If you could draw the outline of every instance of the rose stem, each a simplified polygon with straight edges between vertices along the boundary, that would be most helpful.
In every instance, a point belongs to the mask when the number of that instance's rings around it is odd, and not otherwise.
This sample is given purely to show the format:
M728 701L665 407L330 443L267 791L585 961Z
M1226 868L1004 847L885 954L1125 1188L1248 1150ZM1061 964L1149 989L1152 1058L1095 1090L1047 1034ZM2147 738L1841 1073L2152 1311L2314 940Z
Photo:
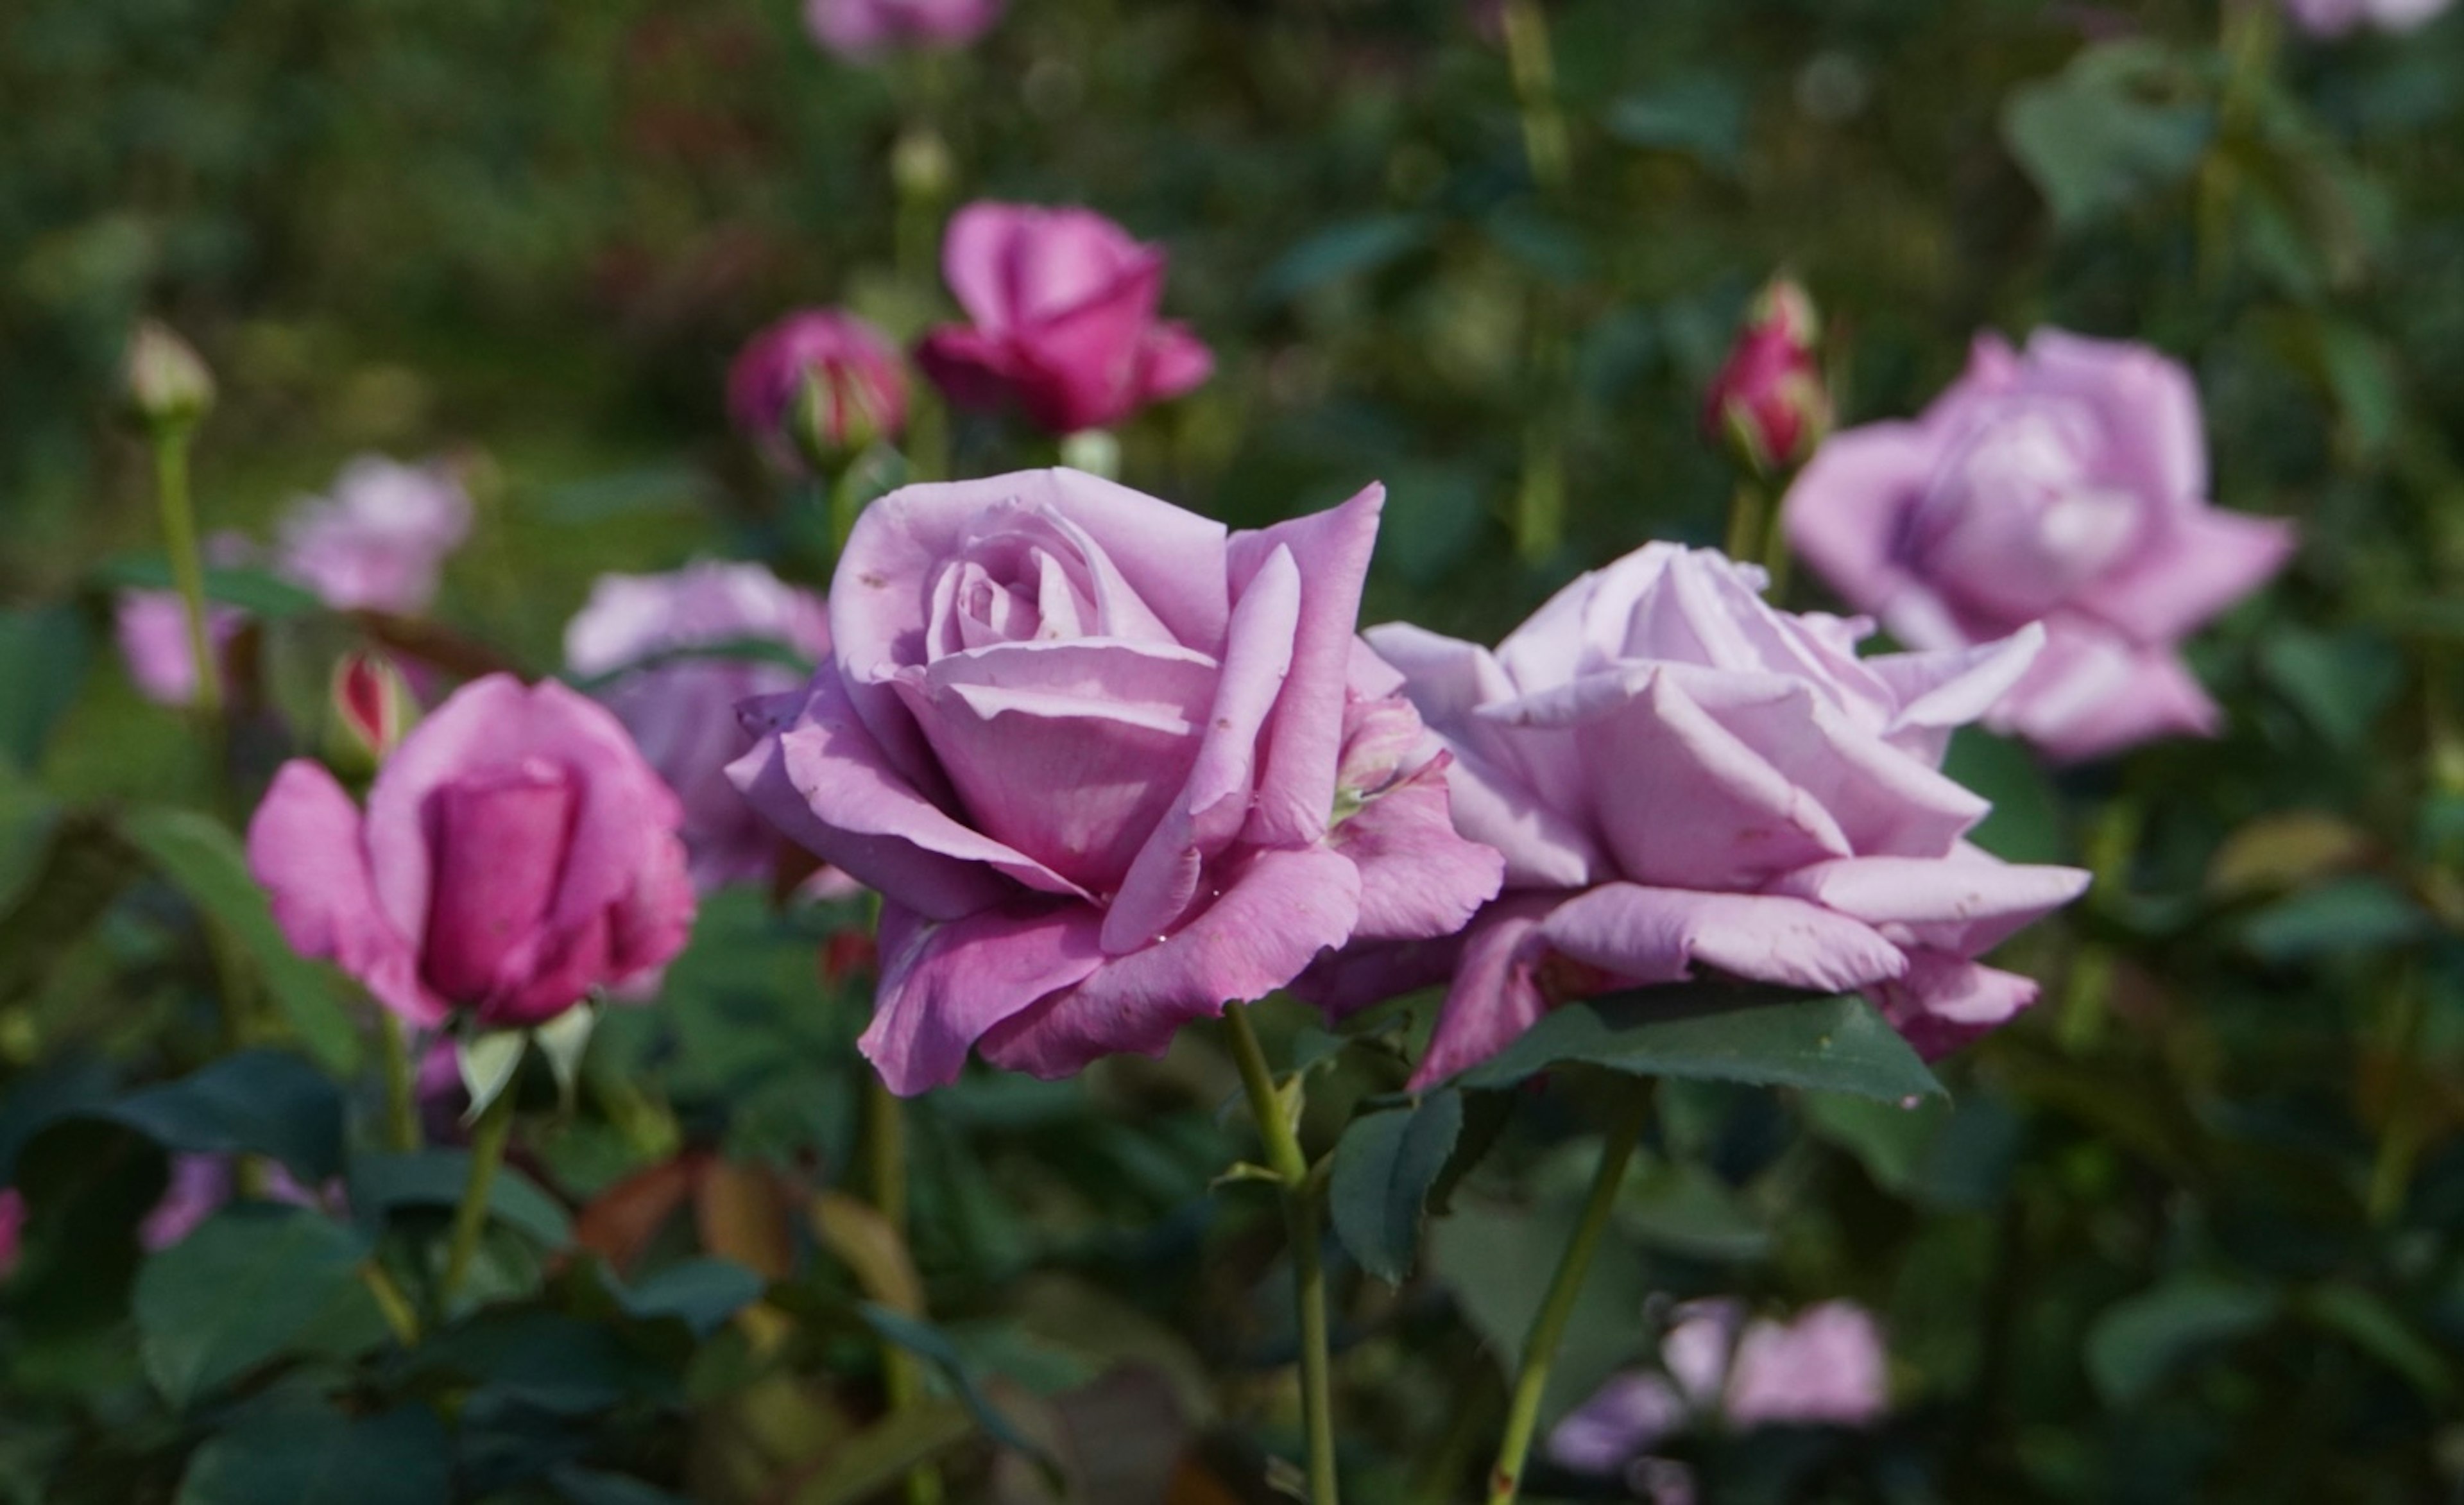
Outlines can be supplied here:
M876 1210L904 1247L909 1235L909 1188L903 1103L877 1075L868 1082L865 1100L866 1135L870 1188ZM892 1415L913 1407L921 1397L922 1385L914 1356L894 1342L883 1342L884 1395ZM945 1496L938 1470L926 1462L908 1472L904 1481L904 1496L910 1505L935 1505Z
M414 1077L408 1045L401 1020L389 1010L381 1010L380 1037L385 1078L388 1141L395 1153L415 1153L421 1148L422 1139L416 1109Z
M1589 1196L1572 1238L1564 1250L1525 1343L1509 1405L1506 1430L1489 1482L1488 1505L1508 1505L1517 1497L1555 1354L1610 1217L1629 1162L1648 1120L1653 1096L1646 1091L1635 1091L1608 1130Z
M514 1085L508 1081L481 1113L472 1134L470 1169L464 1191L453 1219L449 1253L438 1295L439 1308L449 1305L462 1284L485 1226L491 1191L507 1149L514 1114Z
M2102 1037L2116 959L2111 947L2093 938L2081 938L2074 948L2063 979L2062 1001L2057 1020L2057 1036L2064 1047L2075 1051L2092 1047ZM2126 882L2126 869L2139 843L2145 811L2138 797L2125 789L2111 798L2090 830L2085 855L2091 874L2090 899L2101 907L2115 903Z
M1292 1124L1286 1118L1271 1072L1243 1005L1229 1004L1223 1013L1232 1051L1273 1174L1280 1184L1294 1277L1299 1326L1303 1403L1307 1424L1309 1505L1338 1505L1339 1490L1335 1460L1327 1298L1318 1228L1321 1199Z
M149 428L164 536L176 588L182 600L186 631L196 680L193 703L199 715L210 722L218 720L222 706L222 691L207 617L204 575L189 479L189 450L193 427L186 422L157 422Z
M1564 470L1559 445L1559 424L1568 365L1559 291L1538 280L1531 289L1529 307L1529 353L1536 407L1526 426L1524 474L1515 503L1514 527L1517 550L1527 563L1541 564L1555 553L1563 539ZM1565 121L1556 101L1551 43L1540 0L1507 0L1503 18L1508 67L1518 103L1527 160L1542 200L1552 209L1562 207L1571 186L1571 152Z

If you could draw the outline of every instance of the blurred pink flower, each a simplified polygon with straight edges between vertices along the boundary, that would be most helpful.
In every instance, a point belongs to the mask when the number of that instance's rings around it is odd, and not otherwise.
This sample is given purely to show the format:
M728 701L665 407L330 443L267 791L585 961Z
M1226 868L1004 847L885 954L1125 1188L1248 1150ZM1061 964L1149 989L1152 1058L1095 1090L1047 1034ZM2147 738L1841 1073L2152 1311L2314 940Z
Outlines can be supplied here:
M735 715L739 701L793 692L807 676L785 665L747 657L686 656L644 664L672 651L747 642L774 644L814 663L830 652L826 609L820 596L783 584L762 564L704 563L663 576L601 576L585 607L565 629L565 657L570 673L592 678L645 665L605 684L595 694L618 716L649 764L680 797L693 882L702 891L767 876L774 870L781 840L730 782L725 767L751 748L755 740Z
M20 1257L26 1206L22 1194L13 1187L0 1187L0 1280L5 1280L13 1273Z
M2284 0L2285 8L2299 26L2314 35L2336 36L2365 26L2390 32L2413 31L2425 25L2446 10L2453 0Z
M370 454L352 460L339 475L328 497L302 500L281 522L277 572L312 591L330 608L414 615L426 609L435 596L442 562L463 542L471 526L472 504L461 486L436 466L407 466Z
M1721 1297L1682 1305L1662 1339L1661 1372L1638 1371L1619 1375L1558 1424L1548 1440L1547 1452L1559 1465L1585 1473L1611 1474L1629 1471L1660 1444L1698 1425L1718 1425L1740 1432L1774 1425L1865 1427L1879 1420L1888 1409L1886 1361L1881 1336L1870 1314L1853 1303L1836 1300L1807 1309L1793 1321L1748 1317L1742 1301Z
M163 1195L139 1227L139 1242L148 1251L160 1251L183 1241L236 1194L233 1157L228 1154L182 1153L170 1156L168 1183ZM301 1184L279 1162L261 1162L265 1200L303 1207L327 1208L341 1198L339 1181L323 1193Z
M1974 958L2085 888L2082 871L2004 863L1963 840L1990 805L1937 770L1952 729L1980 716L2027 670L2040 632L1972 650L1857 659L1853 647L1870 624L1777 611L1761 599L1762 572L1715 553L1657 542L1571 584L1491 651L1399 623L1366 633L1453 760L1448 776L1457 829L1505 854L1507 892L1473 922L1456 949L1370 950L1321 968L1304 988L1336 1014L1452 976L1436 1030L1412 1084L1422 1088L1493 1055L1564 998L1688 978L1698 966L1784 986L1866 993L1921 1051L1937 1054L1998 1025L2035 1000L2034 982L1976 964Z
M592 993L654 972L682 947L694 912L675 799L607 710L555 682L530 687L498 674L467 684L419 725L377 772L364 814L320 764L297 759L283 765L249 826L251 871L272 896L275 918L300 954L333 960L409 1023L428 1028L467 1009L487 1029L541 1024Z
M866 510L842 555L829 598L833 653L803 693L763 703L764 737L730 772L756 807L796 841L884 894L877 1009L861 1046L894 1092L910 1095L955 1079L972 1047L996 1065L1054 1078L1116 1051L1162 1054L1179 1027L1287 985L1319 951L1359 934L1397 939L1449 934L1497 887L1497 856L1456 836L1446 815L1441 762L1424 753L1393 675L1355 648L1354 621L1384 495L1376 486L1331 510L1241 535L1168 503L1074 471L1045 471L898 490Z
M805 0L804 14L809 32L822 46L844 56L863 60L891 50L914 48L954 48L969 44L992 26L1003 10L1003 0Z
M1756 475L1787 472L1801 464L1831 427L1832 404L1817 360L1818 320L1811 299L1795 282L1783 277L1771 282L1756 300L1727 361L1712 384L1705 406L1704 425L1713 439L1729 444Z
M1148 403L1178 395L1201 384L1213 370L1213 355L1183 325L1157 319L1167 259L1161 248L1138 243L1113 222L1086 210L979 202L960 210L952 222L943 249L944 276L972 324L945 326L929 334L916 354L920 365L956 405L987 409L1014 399L1036 424L1059 435L1115 425Z
M2281 569L2296 545L2291 524L2211 508L2200 402L2187 370L2145 345L2087 339L2050 329L2037 332L2022 356L1991 335L1977 342L1967 373L1914 422L1880 422L1834 435L1802 473L1785 502L1790 542L1854 607L1876 613L1895 636L1915 649L1947 650L1997 640L2033 622L2044 626L2047 647L2022 681L1987 718L1988 726L2025 737L2060 761L2095 758L2159 736L2214 731L2221 714L2180 658L2179 640Z
M115 600L115 637L130 681L144 698L164 705L186 706L193 702L197 691L195 660L188 641L185 607L177 592L166 590L123 590ZM250 619L241 609L209 601L206 610L207 633L225 678L230 675L229 647ZM202 551L208 566L229 568L253 563L256 548L245 535L226 529L207 539Z
M803 310L778 321L750 339L730 367L727 386L731 419L778 469L792 473L807 468L812 451L834 456L857 452L877 438L896 439L904 431L907 408L906 377L895 346L873 325L852 314L838 310Z

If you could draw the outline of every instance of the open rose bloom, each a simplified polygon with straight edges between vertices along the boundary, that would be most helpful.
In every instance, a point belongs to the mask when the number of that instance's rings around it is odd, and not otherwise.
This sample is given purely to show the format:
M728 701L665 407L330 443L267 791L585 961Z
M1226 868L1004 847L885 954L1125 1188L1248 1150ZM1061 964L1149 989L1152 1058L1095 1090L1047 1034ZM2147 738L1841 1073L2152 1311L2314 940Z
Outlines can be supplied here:
M851 59L865 60L893 50L959 47L975 40L1000 17L1004 0L805 0L804 12L808 31L825 49Z
M247 832L251 871L270 894L275 920L300 954L332 960L407 1023L430 1028L465 1012L485 1029L525 1028L545 1022L600 989L642 981L682 949L694 911L676 801L607 710L555 682L529 687L500 674L465 685L409 734L378 771L363 813L321 765L297 759L281 767Z
M2453 0L2284 0L2285 8L2303 30L2315 35L2334 37L2365 26L2389 32L2409 32L2426 25L2449 8Z
M1784 521L1791 543L1854 608L1874 613L1906 646L1939 650L1995 641L2033 622L2044 625L2046 650L1987 723L2026 738L2058 760L2092 759L2159 736L2213 732L2220 713L2179 656L2180 640L2278 571L2295 546L2290 524L2211 508L2201 407L2187 371L2147 347L2043 330L2018 354L1992 336L1978 341L1966 374L1915 421L1877 423L1837 434L1819 450L1788 495Z
M918 364L955 404L987 409L1014 400L1040 427L1059 435L1112 426L1151 403L1189 391L1212 374L1213 355L1183 325L1157 318L1168 258L1160 248L1137 242L1113 222L1087 210L980 202L962 209L952 221L943 248L944 277L971 322L934 330L917 349Z
M780 846L778 835L729 782L725 767L752 745L734 710L741 700L790 692L805 677L787 665L751 657L681 655L648 663L672 652L753 641L775 643L810 661L825 656L829 643L825 608L819 597L782 583L762 564L703 562L665 575L603 575L564 634L567 668L583 676L618 675L597 693L628 731L643 755L682 802L685 838L696 887L705 891L771 874Z
M325 497L304 500L286 517L280 530L278 572L314 591L330 608L408 614L424 611L436 595L442 563L463 542L472 525L472 503L460 485L438 467L406 465L374 454L350 461Z
M1964 841L1989 805L1937 770L1951 729L1983 714L2027 672L2038 633L1973 650L1858 659L1853 649L1867 624L1774 610L1761 598L1762 573L1712 552L1654 543L1568 586L1493 652L1403 624L1371 629L1368 641L1404 677L1406 693L1453 759L1448 774L1459 830L1505 854L1507 893L1484 911L1458 946L1362 946L1318 970L1309 991L1339 1014L1410 987L1452 980L1428 1053L1413 1081L1423 1087L1490 1056L1567 997L1686 979L1700 968L1797 988L1865 992L1919 1049L1936 1054L2001 1023L2035 999L2035 984L1974 962L2006 936L2080 893L2088 875L2074 869L2006 864Z
M753 708L767 734L731 771L751 801L784 831L884 896L878 1006L861 1045L893 1091L909 1095L955 1078L971 1047L999 1066L1057 1077L1109 1051L1162 1052L1181 1025L1287 985L1319 952L1358 936L1399 941L1455 931L1498 886L1497 854L1456 835L1447 815L1442 758L1430 755L1393 675L1357 651L1354 619L1383 497L1376 487L1330 511L1246 534L1075 471L1046 471L902 489L869 507L850 537L828 596L833 654L803 693Z

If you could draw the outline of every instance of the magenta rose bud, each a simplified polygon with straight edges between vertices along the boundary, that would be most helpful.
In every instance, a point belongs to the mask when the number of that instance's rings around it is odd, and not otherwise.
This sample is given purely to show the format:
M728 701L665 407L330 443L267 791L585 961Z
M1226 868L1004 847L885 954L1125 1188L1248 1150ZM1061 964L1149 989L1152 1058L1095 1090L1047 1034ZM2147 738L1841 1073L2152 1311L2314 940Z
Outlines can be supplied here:
M935 329L917 349L918 364L955 405L983 409L1015 401L1037 425L1057 435L1113 426L1148 404L1187 392L1212 374L1213 355L1182 324L1157 320L1167 259L1161 248L1137 242L1114 223L1087 210L978 202L955 215L943 247L944 277L971 322Z
M461 486L439 467L406 465L369 454L353 460L339 475L328 497L303 498L281 522L277 569L337 610L364 609L407 616L423 612L435 597L443 562L464 542L472 525L472 503Z
M904 431L907 409L906 379L896 348L877 328L856 316L836 309L795 312L764 329L748 342L730 367L727 386L731 419L775 467L789 473L831 466L879 438L896 439Z
M1711 385L1704 418L1705 432L1717 442L1727 444L1749 469L1760 476L1785 473L1801 464L1831 428L1833 405L1818 364L1818 319L1811 299L1797 283L1784 277L1771 281L1754 302L1730 355Z
M2291 524L2211 508L2200 404L2188 371L2148 347L2039 330L2021 356L1991 335L1976 343L1968 371L1915 422L1882 422L1844 432L1823 446L1788 494L1783 520L1792 545L1853 606L1877 615L1898 639L1915 648L1945 651L1996 640L2030 623L2042 623L2047 646L2027 676L1986 720L1995 730L2024 737L2059 761L2093 759L2157 737L2213 733L2221 714L2180 657L2180 640L2281 569L2296 545Z
M249 862L291 944L303 955L332 960L410 1024L431 1028L461 1012L487 1029L527 1027L547 1021L592 993L649 976L682 948L694 912L676 800L607 710L556 682L529 687L499 674L468 684L420 723L378 772L363 813L322 765L297 759L282 766L249 826Z
M400 743L420 717L420 703L400 668L381 653L355 651L344 654L337 663L329 684L329 756L359 770L374 770Z
M1497 889L1497 854L1458 837L1447 815L1442 758L1426 751L1392 673L1356 649L1354 619L1384 495L1375 486L1332 510L1245 534L1080 472L1046 471L901 489L868 508L850 537L829 592L832 654L803 693L749 707L762 739L730 772L755 807L797 841L884 895L877 1010L861 1045L893 1091L909 1095L956 1078L971 1047L996 1065L1055 1078L1115 1051L1160 1054L1182 1025L1285 986L1322 951L1361 934L1398 941L1451 934Z
M752 747L753 738L735 714L740 700L793 692L807 676L787 665L752 657L678 655L645 663L682 650L753 642L773 644L813 663L830 652L826 611L821 597L783 584L760 564L702 563L664 576L604 575L564 633L567 668L590 679L619 674L596 693L625 725L647 760L683 802L683 830L695 887L705 892L735 882L763 879L774 871L781 839L729 781L726 766Z
M2025 673L2039 633L1975 650L1857 659L1853 647L1868 624L1777 611L1762 599L1763 573L1709 551L1654 543L1568 586L1492 652L1403 624L1374 628L1366 635L1453 759L1448 774L1458 830L1504 853L1507 892L1472 924L1456 953L1372 948L1322 970L1310 993L1337 1015L1412 986L1452 978L1416 1088L1427 1086L1493 1054L1564 998L1688 978L1700 967L1781 986L1866 993L1921 1051L1937 1054L2002 1022L2035 1000L2035 985L1973 961L2011 933L2079 894L2089 875L2074 869L2007 865L1963 840L1989 804L1937 771L1952 728L1979 716Z
M2365 26L2389 32L2409 32L2425 25L2446 10L2452 0L2284 0L2285 8L2301 28L2315 36L2338 36Z
M991 27L1002 11L1002 0L806 0L804 13L808 31L825 49L852 59L866 60L895 50L958 48L972 42Z

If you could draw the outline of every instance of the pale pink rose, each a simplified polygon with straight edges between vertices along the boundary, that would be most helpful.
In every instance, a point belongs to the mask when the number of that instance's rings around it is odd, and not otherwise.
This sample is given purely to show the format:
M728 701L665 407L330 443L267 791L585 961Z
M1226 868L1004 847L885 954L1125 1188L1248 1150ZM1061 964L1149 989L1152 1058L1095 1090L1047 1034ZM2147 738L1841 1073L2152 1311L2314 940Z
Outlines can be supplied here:
M2282 568L2296 543L2290 524L2211 508L2200 403L2188 372L2151 348L2039 330L2022 356L1991 335L1977 342L1968 371L1915 422L1882 422L1840 432L1820 448L1788 495L1784 521L1791 543L1854 607L1873 613L1907 646L1945 651L2000 639L2028 624L2042 624L2047 647L2024 679L1986 719L1990 727L2027 738L2057 760L2090 759L2160 736L2212 733L2221 714L2180 657L2179 641Z
M282 521L276 568L281 575L309 589L330 608L412 615L425 611L436 593L442 564L467 537L473 520L471 501L459 484L438 467L406 465L369 454L346 464L326 497L302 499Z
M2447 10L2453 0L2284 0L2286 10L2304 30L2315 35L2336 36L2365 26L2389 32L2407 32L2419 29Z
M182 597L170 590L123 590L115 600L115 636L125 670L141 696L161 705L187 706L194 702L197 689L196 668ZM230 677L230 645L249 622L248 614L235 607L209 601L205 612L209 641L225 680ZM208 566L229 568L253 563L256 548L245 535L226 530L209 537L203 545L204 560Z
M894 50L957 48L966 45L987 31L1001 13L1004 0L805 0L804 13L808 31L822 46L844 56L863 61Z

